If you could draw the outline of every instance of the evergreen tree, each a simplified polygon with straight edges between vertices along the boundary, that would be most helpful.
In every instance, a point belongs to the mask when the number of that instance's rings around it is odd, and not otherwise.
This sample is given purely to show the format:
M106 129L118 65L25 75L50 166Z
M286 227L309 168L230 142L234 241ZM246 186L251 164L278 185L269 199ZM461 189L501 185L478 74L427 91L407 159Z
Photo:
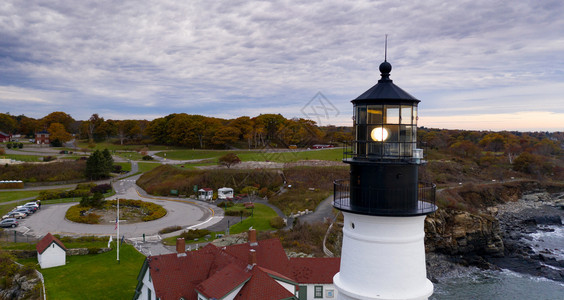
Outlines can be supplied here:
M103 152L96 150L89 157L86 162L86 171L85 169L86 176L93 180L101 179L102 178L109 177L113 163L111 156L108 150L109 160Z
M104 169L105 173L109 175L112 172L113 168L113 162L114 162L111 154L109 150L107 148L102 151L102 152L104 164Z

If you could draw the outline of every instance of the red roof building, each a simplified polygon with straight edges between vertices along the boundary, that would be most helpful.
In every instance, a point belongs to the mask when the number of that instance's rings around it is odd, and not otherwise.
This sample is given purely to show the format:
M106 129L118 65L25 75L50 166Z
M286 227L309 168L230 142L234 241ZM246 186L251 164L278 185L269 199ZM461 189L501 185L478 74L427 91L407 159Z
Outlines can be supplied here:
M0 132L0 142L9 142L11 139L11 134L7 134L1 131Z
M45 130L35 133L35 143L38 144L48 144L50 143L49 138L49 132Z
M42 269L64 265L66 264L66 248L62 242L51 234L49 233L45 236L37 243L36 248L38 257L38 261Z
M233 245L220 248L210 244L196 251L185 251L182 239L176 253L147 257L138 276L138 283L134 299L158 299L165 300L172 299L199 300L222 299L263 299L267 300L284 299L330 299L336 297L336 291L333 286L332 278L339 270L341 258L288 258L279 240L275 239L256 241L256 232L250 230L249 243Z

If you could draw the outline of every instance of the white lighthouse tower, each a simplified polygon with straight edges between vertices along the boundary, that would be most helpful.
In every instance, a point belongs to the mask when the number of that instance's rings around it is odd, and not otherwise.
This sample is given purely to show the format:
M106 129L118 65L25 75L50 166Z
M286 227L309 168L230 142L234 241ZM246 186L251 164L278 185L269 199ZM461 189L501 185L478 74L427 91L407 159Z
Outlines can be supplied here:
M433 292L433 286L426 276L424 240L424 222L426 215L435 211L435 185L418 182L418 168L422 162L422 150L416 148L417 110L418 100L394 84L389 77L392 66L385 60L380 66L381 78L376 85L352 101L354 112L355 141L346 149L344 162L350 164L350 180L335 180L334 207L342 211L344 216L343 239L340 272L334 276L334 283L339 292L338 299L427 299Z

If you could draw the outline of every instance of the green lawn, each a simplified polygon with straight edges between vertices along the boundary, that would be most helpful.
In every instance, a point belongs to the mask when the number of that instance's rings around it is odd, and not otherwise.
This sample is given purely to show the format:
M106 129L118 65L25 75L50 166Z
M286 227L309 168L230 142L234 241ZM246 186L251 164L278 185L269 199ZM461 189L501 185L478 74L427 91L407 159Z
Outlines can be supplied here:
M0 191L0 203L11 201L15 200L28 198L33 197L37 197L41 191L37 190L23 190L19 191Z
M160 152L156 154L161 157L165 157L166 152L166 158L176 160L182 160L205 159L210 158L215 160L226 153L235 152L242 161L262 161L285 162L292 162L302 160L323 160L340 161L343 157L343 149L324 149L320 150L315 150L293 151L272 153L261 151L238 151L216 150L175 150L164 152Z
M226 150L171 150L173 151L160 152L155 155L168 159L179 160L190 160L199 159L214 158L218 158L223 155L230 152Z
M12 154L5 154L7 155L2 155L13 160L21 161L26 162L39 162L41 157L43 157L44 156L30 155Z
M67 257L67 264L64 266L40 270L45 279L46 293L48 299L129 299L133 297L137 281L136 279L145 258L142 254L135 250L133 246L124 244L120 248L120 263L118 264L116 260L116 250L101 254L81 256L73 256Z
M131 164L128 162L114 162L114 165L119 165L121 166L123 171L128 172L132 171L131 170Z
M160 163L156 162L152 163L146 162L139 162L138 165L138 171L142 173L147 172L161 165Z
M211 238L209 240L204 237L198 239L198 241L193 240L185 241L186 244L195 244L209 241L213 241L216 237L217 234L224 234L224 230L220 232L211 232L210 234ZM174 236L162 239L162 244L172 246L176 245L176 241L179 236Z
M95 143L92 151L97 150L102 150L106 149L110 150L117 150L136 151L146 147L147 145L126 145L114 144L113 141L104 141L106 142ZM149 150L153 151L170 149L175 147L160 145L148 145ZM77 148L82 149L90 149L88 141L81 141L77 143Z
M259 231L272 230L278 230L270 226L270 219L277 216L276 212L271 208L266 205L258 203L255 204L253 215L248 217L242 221L230 226L230 234L235 234L248 231L251 226L255 229ZM176 239L180 236L172 236L162 240L163 244L168 245L175 245ZM245 209L243 204L236 204L235 206L227 208L226 211L233 210L241 210ZM199 243L206 242L205 238L202 238L197 241L186 241L187 244L192 243ZM214 239L216 234L225 234L221 231L219 232L214 232L210 233L211 237L210 241Z
M242 152L236 153L242 161L262 161L285 162L293 162L303 160L320 160L341 161L343 158L343 149L325 149L321 150L309 150L303 151L281 152L277 153L261 152Z
M258 203L254 204L253 216L248 217L242 221L230 227L230 234L235 234L247 231L251 226L258 231L273 230L277 230L269 225L270 219L277 216L276 212L271 208L266 205ZM238 205L233 207L227 208L227 210L239 210L242 208Z

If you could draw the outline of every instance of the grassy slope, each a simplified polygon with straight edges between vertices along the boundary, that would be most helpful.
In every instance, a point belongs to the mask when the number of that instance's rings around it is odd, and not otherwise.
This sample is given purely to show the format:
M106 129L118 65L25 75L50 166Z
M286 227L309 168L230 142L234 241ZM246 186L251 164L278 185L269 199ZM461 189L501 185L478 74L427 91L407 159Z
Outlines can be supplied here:
M40 161L40 157L44 157L43 156L31 155L9 154L3 156L17 161L32 162L38 162Z
M252 218L251 216L236 224L230 227L230 233L233 234L244 232L248 230L251 226L258 231L272 230L276 230L275 228L271 227L269 222L271 218L277 216L276 212L269 207L263 204L255 203L255 205ZM233 209L239 210L240 208L236 206L234 207L228 208L228 210Z
M231 152L235 152L242 161L262 161L285 162L290 162L302 160L322 160L341 161L343 149L325 149L323 150L312 150L306 151L286 152L272 153L261 151L237 151L215 150L175 150L166 152L166 158L170 159L181 160L205 159L209 158L216 159L225 154ZM156 154L163 158L165 152L161 152Z
M67 264L64 266L41 270L45 278L47 298L50 299L129 299L133 296L137 281L136 278L139 272L145 257L136 250L131 245L122 245L120 248L120 263L116 263L116 250L101 254L96 255L74 256L67 257Z
M21 199L32 197L37 197L41 191L37 190L22 190L20 191L0 191L0 203L16 200Z

